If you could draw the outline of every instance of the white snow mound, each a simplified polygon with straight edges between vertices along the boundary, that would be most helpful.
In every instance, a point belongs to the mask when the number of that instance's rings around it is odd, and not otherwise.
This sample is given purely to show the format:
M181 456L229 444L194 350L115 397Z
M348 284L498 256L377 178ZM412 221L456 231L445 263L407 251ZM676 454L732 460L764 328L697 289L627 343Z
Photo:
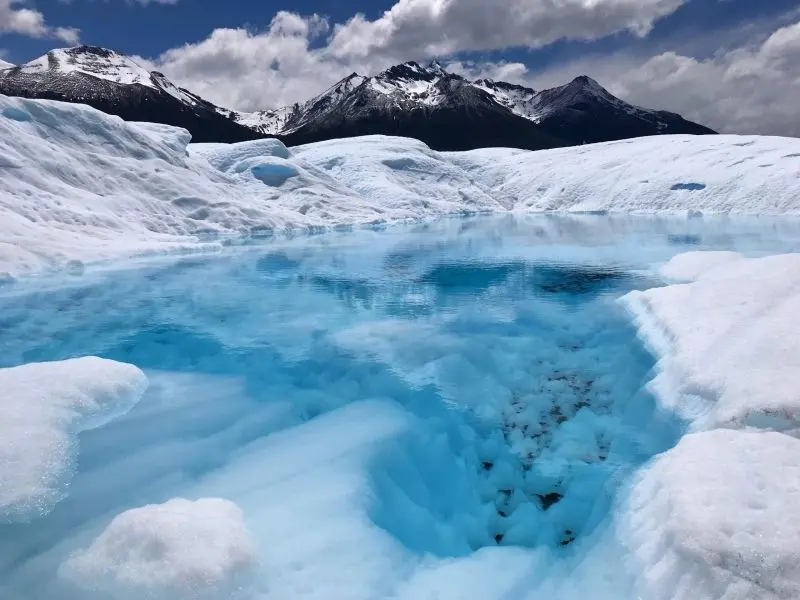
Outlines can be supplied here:
M302 163L313 165L364 197L373 199L381 211L418 218L445 214L505 211L509 207L500 204L480 182L449 161L445 156L430 149L422 142L413 139L382 136L366 136L362 137L327 141L293 148L291 153Z
M626 501L619 530L621 538L631 550L638 579L638 597L649 600L774 600L800 597L800 479L800 440L775 432L747 432L722 429L688 435L672 450L663 455L639 476L632 492Z
M636 315L643 337L659 353L661 373L653 383L661 400L692 421L696 429L720 427L740 428L750 426L796 434L800 427L800 320L800 253L751 259L735 255L693 253L676 257L663 268L671 278L696 278L695 282L630 293L624 300Z
M115 517L103 532L84 550L78 552L66 560L58 571L61 576L90 593L122 600L236 600L251 597L252 579L258 564L254 542L245 524L242 512L236 504L224 499L205 498L194 501L176 498L159 505L149 505L129 510Z
M58 362L32 363L12 368L0 369L0 522L21 522L45 516L66 494L77 454L77 434L81 431L97 427L126 411L139 400L147 386L146 376L136 366L95 357L85 357Z

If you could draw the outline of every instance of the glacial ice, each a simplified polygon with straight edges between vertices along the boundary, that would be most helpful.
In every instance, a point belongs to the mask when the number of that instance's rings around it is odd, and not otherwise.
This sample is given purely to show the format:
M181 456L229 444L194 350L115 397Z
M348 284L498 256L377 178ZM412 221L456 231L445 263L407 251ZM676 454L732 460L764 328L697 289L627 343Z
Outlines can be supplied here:
M135 366L94 357L85 357L60 362L34 363L0 370L0 522L22 522L44 517L52 511L55 504L65 497L75 468L79 432L100 427L109 420L127 411L142 395L147 385L145 375Z
M792 564L796 531L792 467L795 439L775 421L743 424L673 415L672 393L686 374L678 357L682 335L699 335L710 318L701 297L712 293L726 320L717 333L766 326L791 292L792 257L746 258L726 251L737 231L749 254L787 251L796 243L796 227L725 221L576 216L482 217L280 240L209 256L147 259L119 268L89 269L80 277L21 281L0 292L0 355L6 366L93 353L143 368L151 385L130 411L80 435L80 456L68 492L45 516L28 522L0 525L0 596L24 600L163 598L326 599L345 592L353 600L481 597L490 600L667 599L730 600L792 597L799 580ZM654 298L638 331L658 353L657 365L639 343L625 308L641 297ZM760 370L776 359L769 353L746 355L713 351L703 358ZM761 313L741 312L736 295L759 272ZM652 267L684 249L715 250L676 256L662 268L671 280L694 282L660 287ZM791 320L773 336L796 336ZM738 383L720 379L723 391L736 392ZM655 385L669 375L672 387Z
M638 477L631 493L624 503L619 520L620 535L631 551L640 574L635 588L638 597L650 600L690 600L704 598L731 600L774 600L800 597L800 549L797 542L800 529L800 466L797 461L800 440L781 433L716 429L687 435L674 448L660 457Z
M120 600L137 600L143 598L155 600L245 600L253 597L252 583L257 566L255 545L245 524L242 512L235 504L219 498L203 498L194 501L175 497L163 504L145 506L128 510L115 517L101 534L86 548L69 557L60 567L59 575L83 590L87 597L110 597Z
M795 317L800 309L797 275L800 271L800 254L788 254L749 259L732 253L693 253L676 257L662 268L670 278L695 280L690 283L631 293L626 300L636 316L645 339L660 355L661 372L652 384L660 389L660 396L699 429L718 427L739 428L750 426L791 432L800 430L800 399L795 372L800 364L800 337L796 336ZM738 364L747 368L731 368Z
M185 131L157 124L127 123L82 106L0 96L0 272L0 597L18 600L231 600L479 598L483 600L782 600L800 595L797 468L800 278L796 224L791 220L715 218L714 214L800 215L798 180L787 176L799 155L797 139L669 136L534 153L507 149L438 154L417 141L377 136L287 148L277 141L192 145ZM305 238L262 234L370 224ZM214 254L148 257L102 265L100 259L201 250ZM506 212L501 216L430 221L432 216ZM60 269L58 277L14 279L45 268ZM612 213L676 213L646 220ZM379 224L412 219L426 222L388 227Z
M792 138L724 136L662 136L540 152L495 148L464 153L437 153L416 140L379 136L325 142L288 149L276 140L259 140L237 144L191 144L186 130L151 123L128 123L85 106L0 96L0 187L0 275L10 276L62 268L69 260L87 262L157 252L216 251L231 240L258 234L425 219L444 215L540 211L699 214L800 214L800 183L786 174L800 166L800 142Z

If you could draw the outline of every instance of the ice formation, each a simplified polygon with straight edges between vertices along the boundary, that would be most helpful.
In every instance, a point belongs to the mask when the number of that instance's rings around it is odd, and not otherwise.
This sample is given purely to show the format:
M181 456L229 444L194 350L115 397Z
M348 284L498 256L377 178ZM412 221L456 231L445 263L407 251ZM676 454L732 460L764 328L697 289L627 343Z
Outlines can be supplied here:
M632 293L625 299L639 320L645 340L660 353L662 372L654 383L663 399L693 422L696 428L756 426L795 432L800 428L800 398L795 373L800 365L800 338L794 315L800 314L800 298L797 275L800 271L800 253L749 259L730 253L692 253L677 256L662 269L673 279L695 279L690 283Z
M116 600L133 600L143 598L158 600L241 600L252 598L251 586L258 563L255 545L245 523L242 511L233 503L224 499L204 498L194 501L176 498L162 504L131 509L115 517L102 533L87 548L77 552L63 563L59 574L89 594L108 594Z
M800 532L800 466L797 462L800 440L782 433L717 429L688 435L674 448L657 459L637 480L619 518L621 537L630 547L638 573L637 594L648 600L774 600L800 597L800 548L797 543Z
M800 254L748 258L730 252L692 253L676 256L661 269L667 277L692 282L630 293L625 300L637 317L643 338L660 354L660 373L652 384L661 402L682 414L694 430L640 474L619 513L620 538L628 545L641 573L636 586L641 597L656 600L708 598L716 600L777 599L800 597L800 546L800 470L797 465L800 406L798 371L800 364L800 333L795 316L800 310Z
M185 130L147 123L129 123L81 105L0 96L0 168L8 175L0 178L0 272L12 275L63 266L69 261L88 261L142 253L218 249L223 237L425 218L448 214L518 211L593 211L696 214L703 212L763 214L799 214L798 181L786 178L785 173L800 166L800 142L787 138L724 136L662 136L542 152L490 149L458 154L435 152L416 140L378 136L327 142L288 149L272 139L231 145L211 144L192 145Z
M161 125L122 122L82 106L0 97L0 234L0 271L15 275L47 267L63 267L72 277L0 287L0 351L5 365L98 353L118 361L89 357L0 368L0 596L36 600L131 599L219 600L423 598L657 600L780 600L800 596L798 478L800 255L748 258L733 252L730 237L700 213L799 214L799 182L785 175L800 159L798 141L780 138L669 136L534 153L505 149L439 154L416 141L374 136L288 149L274 139L228 145L190 145L186 132ZM234 236L480 212L515 213L501 221L462 220L412 227L413 234L359 230L174 261L144 261L126 270L84 269L84 261L141 253L222 248ZM679 213L681 222L655 221L642 231L626 217L522 217L526 211ZM769 228L771 251L796 249L796 231ZM717 250L676 255L660 269L667 286L656 287L650 267L687 246ZM636 342L629 316L613 298L632 290L623 300L658 364Z
M35 363L0 370L0 495L0 522L25 521L45 516L65 494L75 466L78 432L101 426L110 419L128 410L142 395L147 385L145 375L135 366L95 357L86 357L59 362Z

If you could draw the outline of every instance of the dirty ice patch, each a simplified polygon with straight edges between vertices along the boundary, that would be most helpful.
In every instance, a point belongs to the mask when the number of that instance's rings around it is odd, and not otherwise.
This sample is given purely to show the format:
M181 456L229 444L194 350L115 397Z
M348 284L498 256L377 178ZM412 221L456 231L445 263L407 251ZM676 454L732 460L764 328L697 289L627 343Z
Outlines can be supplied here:
M780 433L720 429L688 435L674 448L657 459L652 466L639 475L621 511L620 536L630 549L634 572L639 574L635 597L650 600L748 600L755 599L768 600L800 597L800 468L797 459L800 449L800 441Z
M660 356L660 374L653 383L658 397L692 422L695 429L750 426L794 433L800 428L800 324L800 253L752 259L712 256L717 265L710 268L708 258L699 253L692 256L678 256L665 266L665 272L675 275L699 274L694 282L629 293L623 300L634 313L644 339Z
M193 501L175 498L159 505L149 505L129 510L115 517L102 533L85 549L77 552L61 565L60 575L91 595L106 593L118 600L147 598L153 600L242 600L252 597L252 583L258 563L255 544L245 524L243 512L231 501L215 498L206 498Z
M116 416L129 410L139 399L147 387L147 379L139 369L132 365L94 357L86 357L57 362L35 363L0 370L0 522L24 522L47 515L65 495L75 467L79 432L101 426Z

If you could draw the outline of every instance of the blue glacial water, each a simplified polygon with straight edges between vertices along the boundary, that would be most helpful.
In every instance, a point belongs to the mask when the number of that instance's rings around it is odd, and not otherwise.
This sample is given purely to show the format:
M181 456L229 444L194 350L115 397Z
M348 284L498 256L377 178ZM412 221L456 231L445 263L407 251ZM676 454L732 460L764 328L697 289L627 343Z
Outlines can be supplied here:
M565 555L578 551L606 517L618 490L636 467L676 442L683 424L659 408L644 386L653 375L654 359L640 344L628 316L616 300L628 291L662 285L651 268L680 251L734 248L752 255L798 250L800 223L785 220L669 219L594 216L457 219L273 241L210 255L162 258L87 268L83 275L33 280L0 289L0 367L92 354L133 363L146 371L152 386L130 414L80 436L80 462L68 495L47 517L26 524L0 525L0 578L18 598L73 598L54 583L59 562L123 510L181 495L197 482L225 469L254 443L357 402L376 399L395 403L414 417L415 425L386 441L368 457L366 468L369 491L363 503L367 518L413 553L455 558L492 546L543 547ZM205 490L237 500L232 490Z

